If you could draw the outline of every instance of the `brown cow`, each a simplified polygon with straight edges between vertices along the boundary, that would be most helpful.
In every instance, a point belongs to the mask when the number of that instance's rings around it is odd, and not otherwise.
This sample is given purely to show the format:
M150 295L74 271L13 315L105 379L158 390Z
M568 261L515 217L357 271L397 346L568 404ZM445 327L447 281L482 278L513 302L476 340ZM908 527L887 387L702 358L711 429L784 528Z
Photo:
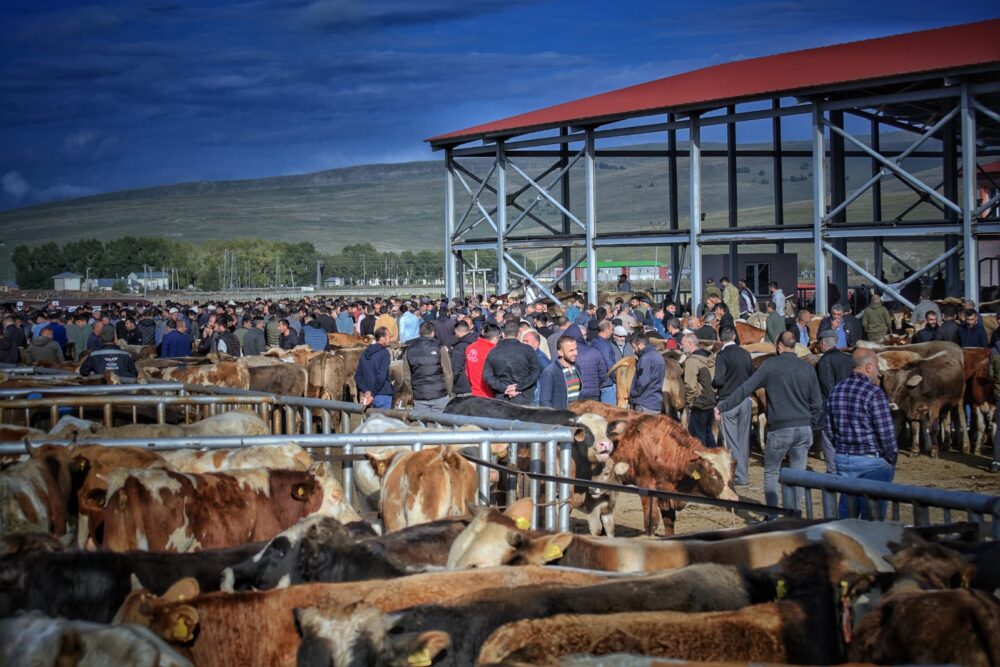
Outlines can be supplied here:
M190 367L176 367L164 369L161 377L165 381L207 386L229 387L239 389L250 390L250 375L247 368L234 361L226 361L214 364Z
M190 474L154 469L117 471L110 476L103 516L105 525L103 547L113 551L142 550L188 552L270 539L302 518L314 514L328 515L345 522L361 519L344 500L342 488L326 464L320 463L305 471L255 469L222 473Z
M741 345L756 344L764 342L766 333L766 330L737 319L734 323L737 334L737 339Z
M328 342L331 347L337 348L364 347L371 343L371 339L367 336L333 332L327 334Z
M990 433L989 426L992 422L996 409L993 393L993 380L990 376L990 350L983 348L963 348L964 368L967 383L966 390L966 401L970 406L976 421L976 436L971 445L971 453L976 454L984 445Z
M302 397L306 395L306 388L308 381L308 374L305 368L297 363L291 363L263 356L253 356L239 359L239 363L248 369L250 376L250 390L260 391L289 396Z
M675 421L663 415L644 415L611 407L596 401L581 401L569 404L569 409L577 414L592 413L602 416L609 420L608 435L616 444L611 459L629 464L629 470L621 477L624 483L650 488L709 496L732 500L739 499L731 487L735 462L729 449L708 449ZM673 501L661 500L659 504L666 534L673 534L673 526L679 505ZM646 496L642 500L647 534L652 535L656 527L656 519Z
M68 464L69 451L65 447L49 445L30 449L30 457L0 472L0 538L10 533L33 532L64 534L68 528L71 487Z
M346 612L363 605L377 612L389 612L420 604L443 603L491 589L510 588L544 583L554 586L586 585L600 581L601 577L591 573L564 571L538 567L523 567L454 572L439 572L419 574L393 580L391 586L380 580L333 584L312 583L262 592L216 593L191 596L198 590L187 581L186 599L157 599L145 591L135 591L123 606L118 621L148 627L158 636L186 654L201 667L231 667L235 665L289 665L295 663L300 640L296 625L309 633L317 620L310 613L293 614L293 610L320 606L324 614Z

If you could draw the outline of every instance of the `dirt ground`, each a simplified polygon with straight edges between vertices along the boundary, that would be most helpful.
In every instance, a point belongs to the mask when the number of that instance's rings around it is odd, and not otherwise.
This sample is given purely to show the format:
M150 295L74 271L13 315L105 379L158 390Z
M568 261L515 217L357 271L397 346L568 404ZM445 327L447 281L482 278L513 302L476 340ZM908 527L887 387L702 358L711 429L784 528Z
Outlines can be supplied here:
M1000 495L1000 474L989 473L990 455L969 455L958 452L942 452L940 458L931 460L928 456L900 454L894 482L904 484L971 492L992 495ZM678 534L742 526L760 520L761 516L754 513L732 511L709 506L690 505L679 512L675 528ZM616 511L616 534L620 536L634 536L642 533L643 519L641 505L636 495L619 495ZM764 503L762 452L753 451L750 458L750 484L736 489L742 499ZM811 455L807 466L810 471L826 472L825 462ZM587 532L586 523L574 513L574 532ZM821 506L818 493L814 497L814 508L821 516ZM912 518L905 506L901 510L901 518L906 521ZM955 520L964 519L964 515L956 515Z

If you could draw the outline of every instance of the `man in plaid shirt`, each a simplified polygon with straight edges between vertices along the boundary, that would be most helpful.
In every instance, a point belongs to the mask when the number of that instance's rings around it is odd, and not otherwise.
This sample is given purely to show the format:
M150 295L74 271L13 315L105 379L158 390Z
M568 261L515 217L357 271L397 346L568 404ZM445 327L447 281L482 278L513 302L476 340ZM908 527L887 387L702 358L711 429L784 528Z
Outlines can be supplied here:
M858 348L853 355L854 372L836 385L830 393L825 405L824 428L825 435L834 444L837 475L887 482L892 482L898 451L895 430L887 396L878 384L879 373L877 354L871 349ZM839 512L840 518L848 518L851 514L847 496L841 495ZM856 514L862 518L870 518L863 506Z

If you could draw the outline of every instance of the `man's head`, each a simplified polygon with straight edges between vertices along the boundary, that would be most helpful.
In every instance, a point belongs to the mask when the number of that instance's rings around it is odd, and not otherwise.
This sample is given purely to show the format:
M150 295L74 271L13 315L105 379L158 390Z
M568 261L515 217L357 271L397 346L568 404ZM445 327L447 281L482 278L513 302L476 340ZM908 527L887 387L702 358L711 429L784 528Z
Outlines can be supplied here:
M101 331L99 337L102 344L106 344L113 343L115 339L115 331L113 327L104 327ZM47 335L51 336L51 329L49 329L49 334Z
M186 333L187 329L187 324L185 320L179 319L174 322L174 325L177 331L181 333Z
M429 322L422 322L419 327L419 336L427 338L433 338L435 335L435 329L433 324Z
M731 342L735 342L736 338L736 331L735 327L731 326L725 326L720 328L719 334L720 340L724 343Z
M699 344L697 336L691 333L688 333L683 336L681 340L681 346L685 353L690 354L694 352L699 348Z
M942 319L947 320L954 320L957 315L957 310L954 305L949 303L944 305L941 309Z
M456 337L460 338L468 334L470 330L469 324L464 320L459 320L456 324L455 329L455 333Z
M874 350L866 348L857 348L853 353L854 372L863 375L873 382L877 383L879 375L878 357Z
M795 334L789 330L781 333L776 343L776 349L779 354L786 352L793 352L794 350L797 339Z
M724 303L720 302L715 303L713 307L712 311L716 318L721 319L727 312L727 308Z
M613 326L612 335L613 339L616 344L620 346L625 344L628 336L628 332L626 328L620 325Z
M503 329L503 334L504 338L517 339L520 332L520 324L519 320L513 319L511 321L505 322Z
M391 333L387 327L379 327L373 331L373 335L376 343L387 345L391 342Z
M778 283L775 281L771 281L769 284L769 292L773 293L774 292L779 289L778 288Z
M282 318L278 323L278 328L279 332L283 335L287 335L289 331L290 325L287 319Z
M578 353L577 343L575 339L569 336L561 336L557 344L557 348L560 361L564 367L575 363L577 359Z
M679 318L673 317L667 321L666 326L667 331L674 335L681 330L681 322Z
M633 339L633 346L637 354L642 353L649 345L649 337L645 334L640 334Z
M798 312L797 316L797 320L800 326L807 327L811 319L811 312L804 308Z
M598 323L598 336L603 339L608 340L612 338L613 331L614 327L610 321L605 320Z
M837 343L837 338L836 334L833 330L827 329L820 333L820 337L819 338L821 351L824 352L828 351L836 347Z
M483 326L481 337L489 341L495 341L499 337L500 333L499 328L495 325L491 323L488 323Z
M929 311L926 315L925 320L925 327L932 329L936 329L938 325L938 318L937 313L933 311Z
M978 322L978 313L974 309L968 308L963 312L963 318L967 327L972 328L976 326Z
M830 313L831 319L835 319L838 320L843 318L844 311L843 310L843 306L839 304L836 304L831 307Z
M44 326L43 328L39 330L39 335L49 338L53 338L53 331L52 327L48 326Z
M704 317L704 321L705 325L712 327L717 327L719 318L718 319L714 311L706 313Z
M723 287L727 286L730 282L728 277L723 275L720 279L720 283Z
M533 330L527 330L522 337L522 342L523 342L531 347L535 350L539 349L541 338L537 331Z
M776 312L776 307L773 301L769 301L766 305L766 309L768 313Z

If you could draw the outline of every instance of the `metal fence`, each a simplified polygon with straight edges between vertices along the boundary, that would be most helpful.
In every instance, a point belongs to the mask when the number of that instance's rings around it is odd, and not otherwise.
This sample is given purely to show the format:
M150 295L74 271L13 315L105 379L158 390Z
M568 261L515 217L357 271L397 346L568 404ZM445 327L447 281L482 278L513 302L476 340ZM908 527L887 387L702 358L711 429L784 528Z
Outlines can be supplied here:
M835 519L839 516L838 493L842 495L848 514L854 516L861 512L868 518L898 521L902 519L901 506L910 506L912 513L913 523L918 526L931 526L938 513L942 524L952 524L952 512L965 512L965 519L980 526L981 535L992 535L994 540L1000 540L1000 496L996 496L883 482L784 468L780 475L783 503L786 508L801 509L804 502L806 518L813 518L815 511L812 491L819 491L823 518ZM932 509L941 511L932 514Z

